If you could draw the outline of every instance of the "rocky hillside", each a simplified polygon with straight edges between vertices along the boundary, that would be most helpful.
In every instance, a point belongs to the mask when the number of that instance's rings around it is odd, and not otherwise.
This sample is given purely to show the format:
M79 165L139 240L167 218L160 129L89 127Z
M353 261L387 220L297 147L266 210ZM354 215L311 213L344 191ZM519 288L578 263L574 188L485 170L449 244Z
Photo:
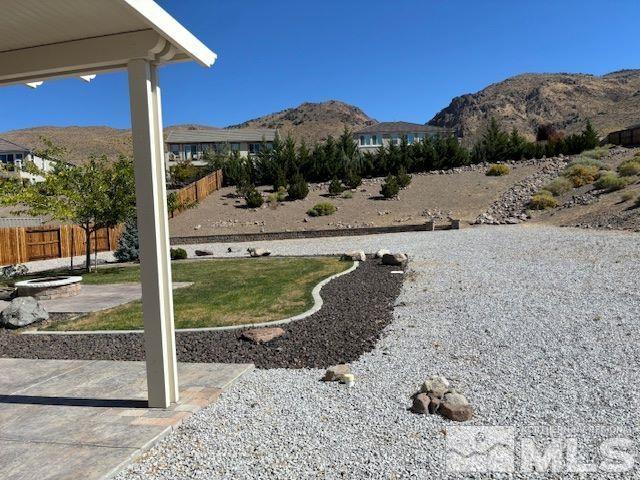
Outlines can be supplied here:
M527 74L519 75L491 85L476 93L463 95L453 99L449 106L442 110L428 123L432 125L456 128L462 134L466 144L472 143L479 135L489 119L494 116L507 128L515 128L532 139L539 124L551 123L559 129L572 133L582 129L586 120L590 119L599 131L603 134L635 124L640 123L640 70L625 70L601 76L581 74Z
M236 125L229 128L278 128L283 136L289 133L298 140L304 139L310 145L325 140L329 135L338 136L346 126L354 130L377 122L359 108L336 100L332 100L320 103L303 103L297 107L270 114Z

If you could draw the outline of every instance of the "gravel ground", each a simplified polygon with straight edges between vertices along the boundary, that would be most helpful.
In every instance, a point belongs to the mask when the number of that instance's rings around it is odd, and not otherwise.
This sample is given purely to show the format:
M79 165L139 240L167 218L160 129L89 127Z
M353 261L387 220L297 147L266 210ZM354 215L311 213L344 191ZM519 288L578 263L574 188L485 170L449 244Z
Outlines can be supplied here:
M176 345L178 360L186 362L254 363L258 368L296 368L311 367L320 368L355 360L364 352L372 350L381 332L392 320L392 308L400 290L402 275L389 273L398 268L381 265L381 261L369 259L352 272L334 279L322 288L321 293L324 303L319 311L306 318L280 326L285 330L286 334L264 345L257 345L240 338L245 329L217 331L177 332ZM94 335L21 335L0 329L0 356L18 358L144 360L143 336L138 334Z
M516 435L515 478L540 478L541 474L524 472L520 440L529 438L542 447L552 439L567 447L576 438L581 462L595 462L596 471L585 476L592 478L640 478L638 467L621 473L605 473L608 464L597 448L604 438L619 437L632 444L621 449L638 458L640 379L638 342L640 338L640 237L636 234L529 226L475 228L453 231L325 240L286 241L263 245L281 254L326 253L357 247L370 251L382 246L407 251L412 259L394 315L377 347L350 365L357 377L354 387L319 382L323 370L257 370L248 375L213 406L197 414L117 478L121 479L246 478L264 479L333 478L453 478L459 475L447 470L447 437L454 441L456 424L437 416L421 416L408 413L409 397L424 379L432 374L444 374L472 401L477 416L463 426L514 426ZM551 478L571 478L570 470L578 468L568 449L555 471L541 476ZM478 473L476 478L495 477Z

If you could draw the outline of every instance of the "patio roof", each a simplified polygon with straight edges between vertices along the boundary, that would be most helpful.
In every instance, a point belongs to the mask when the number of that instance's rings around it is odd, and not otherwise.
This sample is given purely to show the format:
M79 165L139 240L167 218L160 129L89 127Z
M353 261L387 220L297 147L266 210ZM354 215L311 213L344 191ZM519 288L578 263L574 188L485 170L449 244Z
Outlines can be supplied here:
M0 29L3 33L0 39L0 84L33 83L60 76L84 76L126 68L130 58L145 58L158 64L188 60L194 60L204 66L212 66L217 56L152 0L4 0L0 17Z

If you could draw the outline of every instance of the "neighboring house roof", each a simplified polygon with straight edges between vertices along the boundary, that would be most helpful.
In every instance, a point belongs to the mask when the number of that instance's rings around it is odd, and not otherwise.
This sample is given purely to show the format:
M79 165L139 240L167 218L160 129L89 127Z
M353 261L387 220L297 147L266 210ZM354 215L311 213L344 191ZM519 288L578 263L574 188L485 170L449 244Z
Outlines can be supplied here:
M2 138L0 138L0 153L9 152L31 152L31 149L22 145L18 144Z
M354 135L367 134L392 134L415 133L453 133L454 131L450 129L428 125L399 121L395 122L382 122L366 127L354 132Z
M189 130L173 131L167 136L166 143L204 143L227 142L249 142L274 141L277 131L274 129L256 129L245 128L241 129L222 129L200 130Z

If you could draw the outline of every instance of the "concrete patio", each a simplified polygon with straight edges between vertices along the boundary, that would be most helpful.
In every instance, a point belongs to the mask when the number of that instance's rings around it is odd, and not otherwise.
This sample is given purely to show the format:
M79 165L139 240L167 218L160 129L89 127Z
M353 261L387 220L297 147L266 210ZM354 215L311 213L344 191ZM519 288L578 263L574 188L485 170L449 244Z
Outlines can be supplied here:
M167 409L148 409L145 362L84 361L70 360L37 360L2 358L0 363L0 476L3 480L60 479L107 479L180 424L188 416L213 402L241 376L254 368L249 364L178 364L180 401Z
M109 309L141 299L142 295L141 284L111 284L109 285L83 285L80 293L74 296L62 298L39 301L48 313L90 313ZM185 288L191 286L193 282L173 282L173 289ZM0 312L8 306L9 302L0 300Z

